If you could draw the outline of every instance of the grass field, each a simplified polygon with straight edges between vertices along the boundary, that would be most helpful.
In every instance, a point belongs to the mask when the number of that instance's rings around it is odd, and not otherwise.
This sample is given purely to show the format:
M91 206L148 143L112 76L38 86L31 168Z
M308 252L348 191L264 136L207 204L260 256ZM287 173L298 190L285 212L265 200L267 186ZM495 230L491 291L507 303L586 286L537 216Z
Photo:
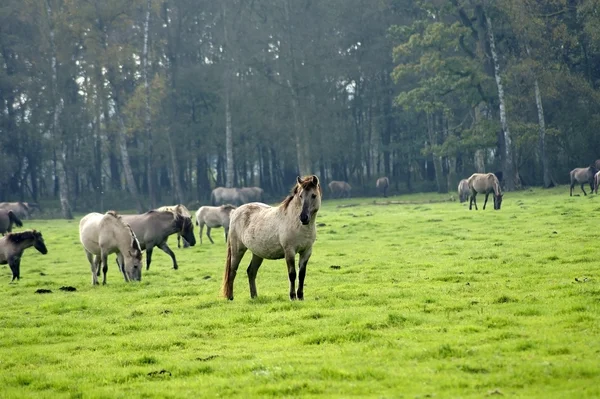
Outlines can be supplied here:
M154 251L153 264L140 283L125 284L111 256L107 286L92 286L89 266L78 239L78 221L28 220L25 227L42 230L49 252L45 257L31 249L23 256L20 282L11 285L9 267L0 267L0 398L23 397L374 397L382 398L509 397L567 398L600 397L600 287L598 237L599 197L569 197L565 186L554 189L506 193L501 212L489 209L469 212L468 205L455 202L427 203L441 196L430 194L389 198L411 204L376 205L373 198L324 201L318 219L318 236L307 271L304 302L289 302L285 261L264 261L257 278L259 299L250 300L245 268L251 257L247 253L235 283L235 301L219 298L226 249L221 229L213 229L214 246L207 243L178 251L174 235L170 240L181 268L172 271L170 258L160 250ZM75 286L76 292L61 292L60 286ZM35 294L38 288L51 289L51 294Z

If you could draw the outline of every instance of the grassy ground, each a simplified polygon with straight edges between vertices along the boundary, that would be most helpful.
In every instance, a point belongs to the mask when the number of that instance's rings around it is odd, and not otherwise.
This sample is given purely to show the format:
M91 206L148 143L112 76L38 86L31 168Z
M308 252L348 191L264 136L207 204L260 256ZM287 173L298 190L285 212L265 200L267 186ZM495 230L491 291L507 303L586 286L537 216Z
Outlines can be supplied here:
M205 244L175 251L181 268L172 271L170 259L159 250L154 252L153 263L140 284L125 284L111 258L107 286L92 287L88 264L78 239L78 221L27 221L25 227L42 229L49 252L45 257L30 248L23 258L20 283L10 285L10 268L0 267L0 397L301 397L477 397L493 396L558 398L600 397L600 281L597 244L597 217L600 201L596 196L568 197L568 187L506 194L501 211L483 210L468 212L468 206L457 202L425 203L436 195L416 195L389 199L416 203L376 205L373 198L324 202L319 217L318 237L308 268L304 302L289 302L285 261L265 261L258 274L258 300L250 300L244 265L235 282L236 301L229 302L218 297L226 252L221 229L212 230L216 245ZM60 286L75 286L76 292L59 291ZM35 294L40 287L52 290L51 294Z

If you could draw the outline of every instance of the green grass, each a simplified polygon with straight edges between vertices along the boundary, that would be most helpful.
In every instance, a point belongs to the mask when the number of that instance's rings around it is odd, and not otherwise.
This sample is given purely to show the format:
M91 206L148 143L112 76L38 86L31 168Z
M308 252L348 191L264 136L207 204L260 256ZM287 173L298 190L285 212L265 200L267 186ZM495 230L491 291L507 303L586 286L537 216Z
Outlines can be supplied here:
M251 257L245 257L235 283L235 302L225 301L219 295L226 251L221 229L212 230L216 245L205 244L175 251L181 269L172 271L170 258L159 250L155 251L151 271L144 271L142 283L125 284L111 256L107 286L92 287L89 266L78 239L78 221L26 221L26 227L42 230L50 253L45 257L30 248L22 260L20 283L10 284L10 268L0 266L0 397L278 397L479 398L488 396L562 398L600 397L600 294L597 229L600 197L568 197L568 186L554 189L506 193L501 212L492 209L469 211L467 203L426 201L448 197L422 194L389 199L415 203L377 205L382 199L352 199L324 202L318 218L318 236L308 268L304 302L289 302L285 261L264 261L257 278L259 299L250 300L245 268ZM34 294L39 287L53 290L51 294ZM76 292L59 291L60 286L75 286Z

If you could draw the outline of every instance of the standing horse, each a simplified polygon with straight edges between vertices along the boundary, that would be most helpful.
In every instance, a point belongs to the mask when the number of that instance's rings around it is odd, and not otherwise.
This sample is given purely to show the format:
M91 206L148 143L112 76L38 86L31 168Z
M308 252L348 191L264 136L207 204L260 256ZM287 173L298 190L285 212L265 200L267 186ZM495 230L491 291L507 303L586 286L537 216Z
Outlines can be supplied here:
M47 254L47 250L41 232L34 230L15 233L11 233L1 238L0 239L0 264L8 264L12 272L13 278L12 276L11 284L15 279L20 280L20 263L24 250L32 246L43 254Z
M471 193L469 208L471 211L473 203L477 211L476 197L478 193L485 194L484 211L488 200L489 193L494 193L494 210L500 210L503 197L498 179L493 173L489 173L485 174L475 173L468 179L468 183Z
M458 187L458 195L460 203L461 203L465 202L469 200L469 196L471 192L468 181L467 179L463 179L459 182Z
M231 214L230 231L227 243L227 256L222 289L223 295L233 301L233 284L239 264L248 249L253 255L247 271L251 298L257 297L255 281L258 270L264 259L286 259L290 287L289 294L291 300L303 300L303 290L307 264L311 256L313 244L316 238L316 217L321 204L322 193L318 178L314 175L302 179L298 177L297 182L290 194L279 206L275 207L260 203L249 203L238 208ZM295 264L295 256L299 252L298 290L295 290L296 271Z
M584 184L587 183L590 185L590 190L593 191L594 189L594 177L597 171L593 165L592 166L581 168L577 168L573 169L570 173L570 196L574 195L573 194L573 189L576 183L579 183L584 194L587 195L584 189Z
M259 187L244 187L239 190L243 200L243 203L256 202L262 202L263 200L264 190Z
M382 193L383 197L387 197L387 191L389 187L389 181L388 177L381 177L377 179L376 184L376 188Z
M232 188L216 187L211 193L211 205L215 206L230 203L238 206L243 204L247 202L244 193L238 188Z
M183 205L181 204L177 204L179 205L168 206L164 206L157 209L159 211L171 211L175 213L177 213L185 217L189 217L191 220L191 214L187 208ZM178 231L177 236L177 248L181 248L180 242L181 238L182 238L180 233ZM184 244L184 248L188 247L190 246L188 242L184 239L183 238Z
M22 221L15 215L13 211L8 210L0 209L0 233L4 236L6 232L10 233L12 230L13 223L18 227L22 227L23 225Z
M206 234L212 244L215 244L210 235L211 228L222 227L223 225L225 234L225 241L227 241L230 223L230 213L237 208L229 204L218 207L208 206L201 206L196 213L196 223L199 227L199 232L200 242L202 245L202 239L203 227L207 225L207 230Z
M140 215L122 215L123 220L130 225L139 240L141 248L146 250L146 262L147 266L146 271L150 267L152 255L154 247L158 247L170 256L173 262L173 268L178 270L178 265L174 254L168 246L167 241L168 237L173 234L178 233L193 247L196 242L193 230L193 224L190 217L169 211L150 211Z
M351 192L351 187L349 183L342 181L331 181L328 185L330 192L334 198L340 198L345 197L350 198Z
M134 232L129 225L124 222L122 217L113 211L109 211L105 214L95 213L89 213L81 219L79 226L80 239L91 267L92 285L98 285L98 279L100 263L102 262L103 280L105 286L108 267L108 255L116 253L120 270L126 282L133 280L141 281L142 250Z
M20 202L0 202L0 209L8 211L12 211L18 218L22 219L26 219L30 218L32 209L36 208L40 209L38 205L34 203Z

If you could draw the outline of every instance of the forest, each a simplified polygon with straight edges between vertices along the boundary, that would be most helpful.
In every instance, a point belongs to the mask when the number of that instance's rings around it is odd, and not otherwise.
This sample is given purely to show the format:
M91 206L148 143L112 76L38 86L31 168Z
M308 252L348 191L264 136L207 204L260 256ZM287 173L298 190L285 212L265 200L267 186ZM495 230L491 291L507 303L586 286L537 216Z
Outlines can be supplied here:
M526 186L548 187L568 182L570 169L591 165L600 155L600 0L125 0L3 0L0 11L0 201L16 200L54 203L66 219L75 212L113 207L142 211L170 203L207 202L213 187L261 186L272 200L280 200L293 184L297 175L317 174L325 186L331 180L345 180L353 186L353 195L375 194L375 179L388 175L392 193L426 191L455 192L459 180L475 172L502 172L504 190L511 191Z

